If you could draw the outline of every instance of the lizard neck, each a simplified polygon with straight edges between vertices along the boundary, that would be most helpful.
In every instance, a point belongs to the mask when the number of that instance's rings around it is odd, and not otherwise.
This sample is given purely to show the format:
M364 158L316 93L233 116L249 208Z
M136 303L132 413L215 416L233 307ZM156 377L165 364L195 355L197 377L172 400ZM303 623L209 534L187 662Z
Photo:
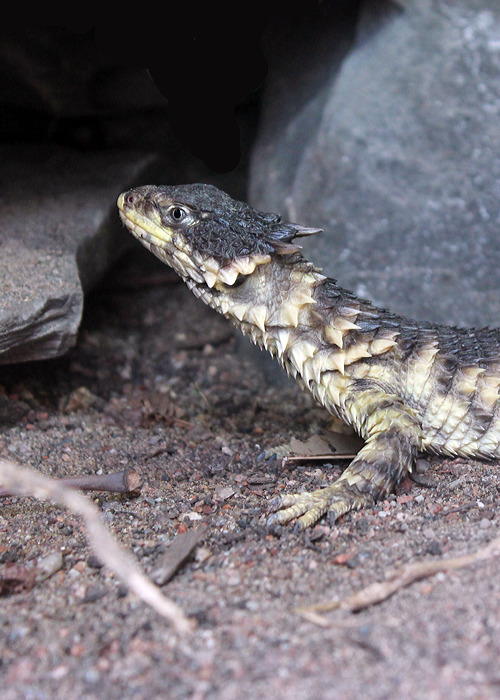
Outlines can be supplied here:
M350 350L347 336L356 328L355 319L359 311L359 304L350 293L336 286L334 282L324 277L318 269L303 259L292 261L273 260L269 264L260 266L237 287L220 291L204 301L228 318L254 343L267 350L303 388L308 389L318 401L332 413L343 416L342 400L343 390L352 382L346 371L346 366L364 355L364 350L358 347L356 351Z
M307 336L318 330L318 320L314 316L314 308L317 304L316 290L326 278L313 265L301 260L295 263L279 262L273 260L269 264L260 266L237 287L221 290L219 294L213 296L211 306L231 320L251 341L265 349L281 360L286 356L286 351L297 341L299 336ZM288 335L289 341L284 340Z

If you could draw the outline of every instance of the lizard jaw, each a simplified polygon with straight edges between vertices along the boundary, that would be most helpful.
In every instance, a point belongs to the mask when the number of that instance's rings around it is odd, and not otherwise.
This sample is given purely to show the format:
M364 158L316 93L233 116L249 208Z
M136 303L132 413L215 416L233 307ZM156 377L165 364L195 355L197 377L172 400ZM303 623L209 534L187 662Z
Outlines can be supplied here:
M234 286L240 275L247 276L252 274L258 265L269 263L271 259L270 254L251 254L242 256L230 261L220 261L215 258L197 251L193 251L182 236L177 232L160 223L156 223L150 216L146 216L135 208L127 206L125 192L119 196L117 203L121 220L130 232L151 252L162 261L174 269L182 278L186 282L206 285L211 290L226 291L228 287Z

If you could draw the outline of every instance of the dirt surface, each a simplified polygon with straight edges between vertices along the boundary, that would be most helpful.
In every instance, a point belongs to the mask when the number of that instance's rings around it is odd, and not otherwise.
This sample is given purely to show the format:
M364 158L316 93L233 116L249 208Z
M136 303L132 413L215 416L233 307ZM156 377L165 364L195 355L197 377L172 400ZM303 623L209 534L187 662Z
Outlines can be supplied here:
M134 468L145 478L138 496L93 495L105 522L146 571L151 574L176 536L206 523L207 531L191 557L161 589L197 622L192 636L181 638L157 614L125 590L87 545L83 524L72 514L46 503L10 497L0 501L0 681L2 699L145 698L326 698L500 698L500 562L499 557L413 583L382 603L356 613L337 611L322 615L324 626L303 618L295 608L347 596L407 563L474 552L498 536L500 475L498 465L460 460L434 460L423 476L435 485L429 488L405 480L397 494L373 508L347 515L332 529L324 521L306 533L294 534L291 527L270 534L265 525L270 500L280 493L317 488L332 481L347 463L307 463L292 467L268 456L294 438L305 441L311 435L325 435L329 416L293 384L268 386L263 367L240 354L233 327L194 298L166 269L153 261L145 271L122 264L87 302L85 319L77 348L61 360L0 368L0 455L57 477ZM43 581L31 579L28 573L41 557L62 553L62 565Z

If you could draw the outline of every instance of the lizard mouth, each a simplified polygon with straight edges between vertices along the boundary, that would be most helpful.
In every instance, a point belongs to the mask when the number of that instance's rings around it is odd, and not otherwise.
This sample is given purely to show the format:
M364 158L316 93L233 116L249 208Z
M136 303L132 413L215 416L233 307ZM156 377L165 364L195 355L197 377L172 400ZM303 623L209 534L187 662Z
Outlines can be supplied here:
M230 260L220 260L202 252L192 249L180 232L176 231L162 223L155 222L152 217L145 214L131 206L127 206L126 193L122 193L119 197L117 203L121 220L130 232L151 252L163 262L169 265L182 277L184 281L203 285L209 289L225 290L229 287L237 286L241 280L240 276L247 276L252 274L257 266L270 262L271 258L270 254L249 254Z

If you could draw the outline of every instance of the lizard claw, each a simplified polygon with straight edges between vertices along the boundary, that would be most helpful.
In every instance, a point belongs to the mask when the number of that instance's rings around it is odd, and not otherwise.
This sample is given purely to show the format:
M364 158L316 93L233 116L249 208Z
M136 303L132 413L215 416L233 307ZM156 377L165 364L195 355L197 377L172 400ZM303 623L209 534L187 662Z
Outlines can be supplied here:
M298 519L294 525L291 531L295 534L299 534L303 532L306 528L307 526L303 524L302 520Z
M323 516L327 514L329 523L332 527L339 517L349 511L374 502L371 495L349 487L344 483L337 482L328 487L311 492L306 492L298 494L286 494L273 500L270 507L275 511L269 518L267 522L268 527L275 525L285 525L295 519L294 532L300 532L313 525Z
M272 501L271 506L275 512L268 518L267 525L270 526L277 524L282 525L288 524L291 520L296 520L294 531L299 532L312 525L327 512L329 504L328 498L323 493L328 489L321 489L314 492L306 492L298 494L286 494L277 498Z
M335 523L337 522L338 516L336 512L332 507L328 511L327 517L330 527L334 527Z

